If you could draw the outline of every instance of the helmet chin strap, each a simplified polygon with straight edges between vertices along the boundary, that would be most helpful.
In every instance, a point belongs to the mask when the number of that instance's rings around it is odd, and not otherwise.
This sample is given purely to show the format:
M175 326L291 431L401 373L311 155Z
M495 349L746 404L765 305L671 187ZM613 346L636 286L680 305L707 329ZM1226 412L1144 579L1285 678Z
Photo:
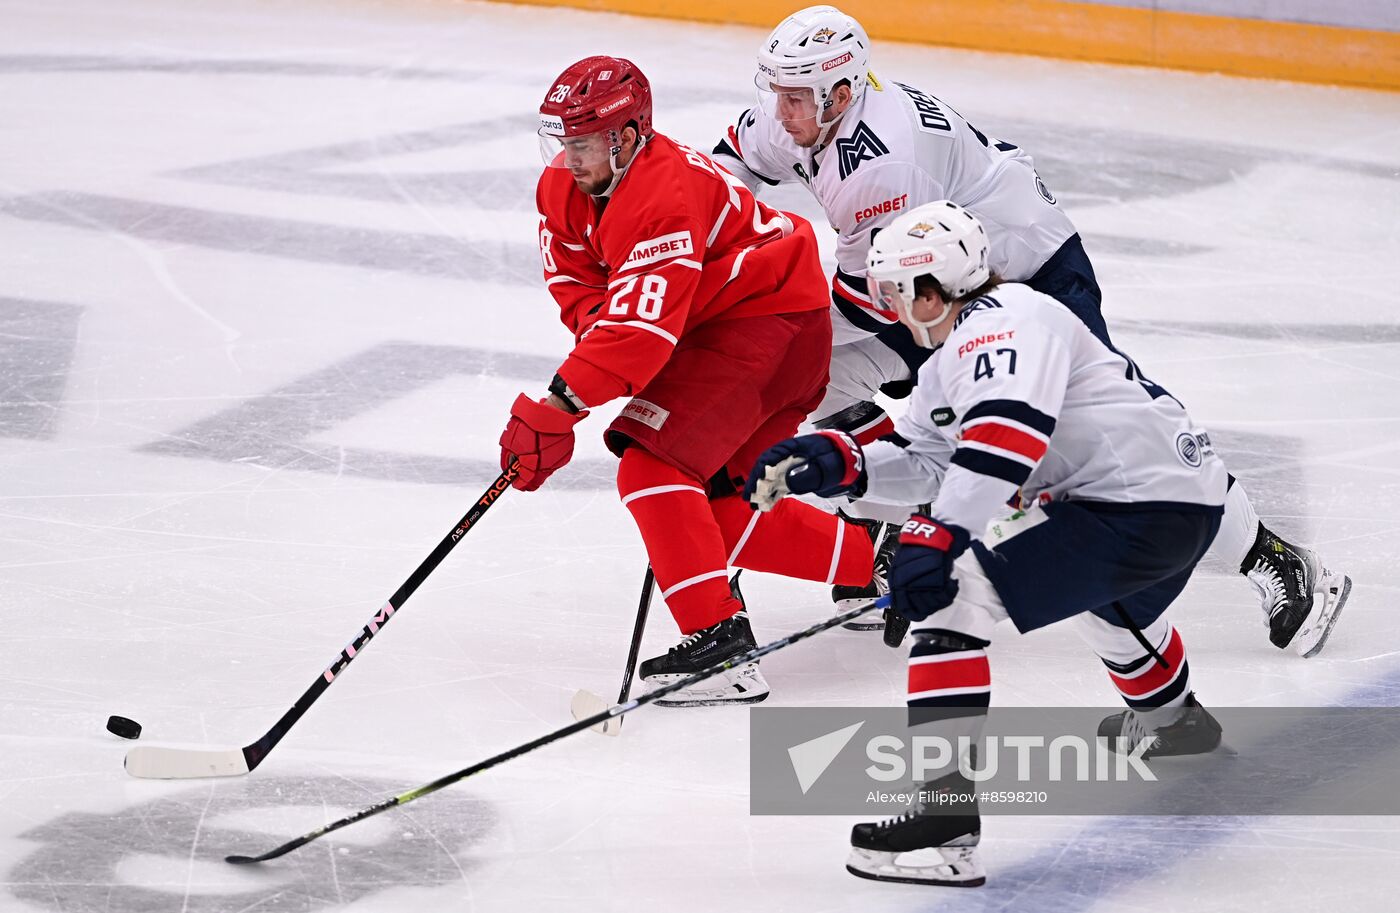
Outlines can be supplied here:
M853 95L844 111L834 117L831 121L819 126L819 133L816 144L817 149L826 147L831 135L840 124L844 117L858 101L858 96ZM834 103L834 99L829 96L824 103L823 112L831 107Z
M936 319L929 321L918 321L913 318L911 309L906 308L905 314L908 322L914 329L915 342L923 348L932 349L936 348L942 343L933 341L930 330L944 323L950 315L953 308L953 303L945 301L943 310Z
M647 138L639 135L632 156L626 165L619 168L617 161L617 154L610 151L609 162L613 176L608 186L602 192L591 195L598 198L608 198L612 194L631 165L647 142Z
M831 135L841 122L844 112L835 117L832 121L819 126L819 132L815 146L819 149L823 148L827 145Z

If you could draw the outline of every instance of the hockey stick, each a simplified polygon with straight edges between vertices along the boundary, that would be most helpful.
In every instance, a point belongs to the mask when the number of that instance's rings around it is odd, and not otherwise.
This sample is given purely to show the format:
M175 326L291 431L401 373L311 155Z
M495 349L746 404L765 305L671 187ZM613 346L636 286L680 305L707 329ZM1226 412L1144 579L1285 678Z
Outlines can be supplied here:
M719 663L621 704L611 707L594 716L579 720L531 741L337 820L257 856L230 855L224 861L237 865L262 862L282 856L329 833L435 792L469 777L612 718L619 717L664 696L745 664L840 625L874 609L882 609L890 602L887 596L870 605L845 611L807 628Z
M513 461L492 483L456 526L434 549L332 663L262 737L241 749L186 749L156 746L136 746L125 757L125 768L131 776L142 778L179 779L244 775L256 768L292 727L415 591L469 530L473 528L519 473L517 464Z
M655 575L649 563L644 580L622 683L617 703L623 703L628 699L655 584ZM571 713L576 720L594 716L609 706L599 695L587 690L578 690L571 701ZM596 731L613 736L620 735L622 719L610 720L592 728Z
M631 681L636 667L641 638L644 630L646 615L649 607L651 589L654 585L654 573L649 565L644 583L642 601L639 609L621 689L616 704L625 703L630 693ZM571 714L577 720L593 716L606 710L610 706L600 695L585 689L576 692L571 702ZM619 736L622 723L621 718L590 727L595 731L612 736ZM744 601L737 583L743 569L737 569L729 582L731 594L744 606Z

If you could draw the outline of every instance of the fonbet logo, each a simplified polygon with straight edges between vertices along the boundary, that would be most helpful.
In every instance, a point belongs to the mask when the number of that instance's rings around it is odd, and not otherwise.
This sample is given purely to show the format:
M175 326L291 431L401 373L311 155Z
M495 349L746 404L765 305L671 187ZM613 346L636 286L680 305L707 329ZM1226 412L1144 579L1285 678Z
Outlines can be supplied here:
M852 60L853 56L849 51L835 58L823 63L822 67L823 71L828 71L844 64Z
M931 735L904 737L885 734L867 738L863 757L871 763L862 770L866 777L881 783L923 781L948 772L953 766L971 782L987 782L1003 771L1021 783L1036 780L1088 782L1125 781L1133 779L1155 782L1159 779L1144 762L1144 753L1154 747L1155 737L1145 737L1133 745L1128 739L1100 737L1089 739L1073 735L1061 735L1049 740L1039 735L986 736L977 741L968 736L947 737ZM786 749L802 795L806 795L837 759L864 724L863 720ZM974 756L981 768L971 766Z

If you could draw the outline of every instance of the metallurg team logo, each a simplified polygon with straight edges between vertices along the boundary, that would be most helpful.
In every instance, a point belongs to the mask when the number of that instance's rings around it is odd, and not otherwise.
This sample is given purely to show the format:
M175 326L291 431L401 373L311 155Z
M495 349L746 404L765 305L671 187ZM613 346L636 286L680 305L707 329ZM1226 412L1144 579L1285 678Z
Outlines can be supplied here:
M811 40L815 43L829 44L831 40L835 37L836 33L829 28L822 28L812 36Z
M838 155L840 176L843 181L864 161L872 160L882 155L889 154L889 149L864 122L860 122L850 137L838 140L835 145Z
M936 227L925 222L921 222L909 228L907 233L911 236L922 239L926 237L928 233L933 231Z

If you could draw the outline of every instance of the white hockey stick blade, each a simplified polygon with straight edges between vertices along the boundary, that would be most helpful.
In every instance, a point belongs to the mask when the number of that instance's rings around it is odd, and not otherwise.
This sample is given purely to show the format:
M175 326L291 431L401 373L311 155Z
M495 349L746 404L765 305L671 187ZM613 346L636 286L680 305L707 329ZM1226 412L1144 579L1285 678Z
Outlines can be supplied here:
M612 705L599 696L587 690L578 690L571 700L571 713L575 720L583 720L607 711ZM622 722L622 717L613 717L601 723L590 726L590 730L602 733L611 736L619 736Z
M127 753L124 764L127 773L134 777L148 779L187 779L238 776L249 773L249 769L242 751L238 749L214 750L184 749L155 746L136 746Z

